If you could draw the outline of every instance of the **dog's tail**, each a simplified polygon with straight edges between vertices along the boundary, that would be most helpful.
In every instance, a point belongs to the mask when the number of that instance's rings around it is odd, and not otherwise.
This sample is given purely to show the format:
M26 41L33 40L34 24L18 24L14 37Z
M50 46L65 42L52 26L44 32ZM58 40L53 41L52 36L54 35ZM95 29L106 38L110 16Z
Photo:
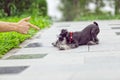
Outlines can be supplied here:
M98 23L96 22L92 22L97 26L98 26Z

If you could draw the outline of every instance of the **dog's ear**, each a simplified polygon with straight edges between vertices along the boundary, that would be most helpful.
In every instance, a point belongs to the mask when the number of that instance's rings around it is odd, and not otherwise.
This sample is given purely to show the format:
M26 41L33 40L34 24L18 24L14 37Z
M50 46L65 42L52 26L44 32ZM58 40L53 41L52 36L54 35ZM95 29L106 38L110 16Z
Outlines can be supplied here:
M61 32L63 34L67 34L68 33L67 29L62 29Z
M67 29L62 29L61 31L62 33L67 32L68 32Z

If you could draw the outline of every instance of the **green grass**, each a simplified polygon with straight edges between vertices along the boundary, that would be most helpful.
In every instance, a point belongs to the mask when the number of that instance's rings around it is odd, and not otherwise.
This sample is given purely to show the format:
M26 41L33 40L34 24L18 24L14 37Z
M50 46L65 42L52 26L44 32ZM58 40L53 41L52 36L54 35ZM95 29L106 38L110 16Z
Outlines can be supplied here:
M0 58L4 56L8 51L14 48L19 48L19 44L26 40L27 39L33 36L33 35L38 31L31 28L28 33L29 34L22 34L15 32L1 32L0 35ZM51 23L51 20L47 17L40 17L42 16L38 17L32 17L31 15L31 19L30 22L35 25L41 28L42 29L46 28L44 27L49 27ZM19 17L15 16L17 17L11 17L1 18L0 21L1 21L16 22L25 17Z

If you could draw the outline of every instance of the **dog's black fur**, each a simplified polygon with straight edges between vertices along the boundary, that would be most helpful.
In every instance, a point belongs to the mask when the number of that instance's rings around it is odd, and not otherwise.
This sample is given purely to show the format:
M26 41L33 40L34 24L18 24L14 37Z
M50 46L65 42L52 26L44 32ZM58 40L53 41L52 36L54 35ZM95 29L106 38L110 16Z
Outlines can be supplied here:
M70 31L69 33L66 29L62 29L60 34L59 35L58 39L55 43L51 43L56 47L57 47L61 50L73 48L75 48L81 45L94 45L99 43L99 41L97 37L97 36L100 31L99 26L97 22L92 22L94 23L89 25L81 31L77 32L73 32L71 37ZM72 36L72 40L70 39Z

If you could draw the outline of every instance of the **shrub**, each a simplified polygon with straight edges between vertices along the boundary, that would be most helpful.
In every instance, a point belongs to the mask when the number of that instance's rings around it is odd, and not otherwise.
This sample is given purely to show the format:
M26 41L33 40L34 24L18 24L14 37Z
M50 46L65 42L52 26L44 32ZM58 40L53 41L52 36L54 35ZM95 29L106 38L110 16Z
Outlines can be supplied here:
M22 34L15 32L1 32L0 35L0 57L2 57L4 55L10 50L14 48L18 48L20 43L21 43L27 39L33 36L37 31L31 28L28 33L29 34L24 35L26 34ZM44 17L40 16L42 17L38 16L40 17L32 17L30 21L32 23L36 25L42 29L46 27L49 27L50 23L51 25L51 21L48 17ZM16 22L20 20L22 18L24 17L22 17L18 18L17 15L16 17L12 17L2 18L1 20L3 21Z
M23 14L35 15L39 15L46 16L47 14L47 5L46 0L0 0L0 17L7 16L19 16Z

